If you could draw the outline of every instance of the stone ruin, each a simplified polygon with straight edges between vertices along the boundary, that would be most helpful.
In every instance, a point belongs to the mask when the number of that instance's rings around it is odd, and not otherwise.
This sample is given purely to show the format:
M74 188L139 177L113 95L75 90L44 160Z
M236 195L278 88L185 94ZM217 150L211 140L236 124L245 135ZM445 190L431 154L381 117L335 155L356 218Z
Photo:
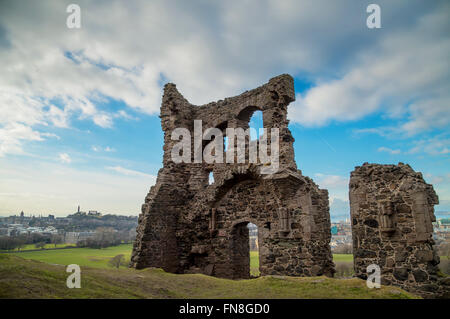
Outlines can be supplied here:
M426 297L438 296L444 294L444 286L439 282L438 271L439 257L433 247L434 243L433 239L434 205L439 203L438 198L432 186L424 181L421 173L416 172L408 165L401 163L397 165L383 165L366 163L351 172L349 195L352 224L353 248L355 276L367 279L367 266L374 264L379 265L381 272L381 285L394 285Z
M247 224L253 222L258 228L260 275L283 275L302 276L333 275L334 267L329 243L331 238L328 192L319 188L311 179L303 175L297 168L294 158L293 144L294 140L288 128L287 107L295 98L293 78L287 74L272 78L267 84L237 96L200 106L191 105L177 90L174 84L165 84L161 110L161 123L164 134L164 146L163 167L158 174L157 181L146 197L140 214L136 240L133 249L131 265L136 268L160 267L169 272L178 273L199 273L226 278L250 278L249 238ZM226 136L226 127L248 129L251 115L258 110L262 111L264 128L279 128L279 170L272 174L260 174L265 164L257 163L175 163L171 158L171 150L176 142L170 138L174 128L186 128L193 134L195 120L202 120L203 128L219 128ZM214 183L210 185L208 181L210 172L214 175Z
M163 167L159 171L156 184L151 188L142 207L130 265L135 268L158 267L172 273L199 273L226 278L237 279L250 277L249 238L248 222L258 226L259 263L261 275L316 276L320 275L333 276L335 271L329 243L331 238L328 192L319 188L313 181L298 170L294 159L293 138L288 128L287 107L295 98L293 78L287 74L272 79L264 85L237 96L200 106L191 105L177 90L174 84L165 84L160 116L164 137ZM431 185L425 183L421 174L413 171L409 165L380 165L366 163L350 174L350 199L353 239L354 265L356 276L365 279L368 265L377 264L381 268L382 284L398 286L426 297L442 295L443 289L437 277L439 258L433 249L432 224L435 219L433 205L438 204L438 198ZM177 141L170 139L174 128L185 128L193 133L195 120L202 120L204 128L219 128L226 136L226 128L248 128L251 115L258 110L263 112L264 128L279 128L279 170L272 174L261 174L264 163L175 163L171 158L171 151ZM209 173L214 175L214 183L209 183ZM246 147L251 142L247 138Z

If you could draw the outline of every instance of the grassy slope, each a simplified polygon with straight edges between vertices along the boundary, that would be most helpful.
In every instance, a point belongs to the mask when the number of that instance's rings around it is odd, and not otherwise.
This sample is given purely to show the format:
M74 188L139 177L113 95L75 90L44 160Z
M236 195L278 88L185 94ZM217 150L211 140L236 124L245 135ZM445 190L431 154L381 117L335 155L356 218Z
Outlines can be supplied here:
M65 284L68 274L63 266L44 263L32 260L26 260L10 254L0 254L0 298L410 298L414 296L394 287L383 287L379 289L367 289L365 281L358 279L332 279L324 277L311 277L307 278L291 277L279 277L267 276L256 279L236 281L216 278L198 274L192 275L178 275L166 273L160 269L147 269L143 270L125 269L110 269L81 267L81 289L68 289Z
M86 266L100 268L109 268L107 264L109 259L119 254L124 254L125 259L129 261L131 254L132 246L130 243L102 249L80 248L57 250L45 250L28 252L14 253L12 254L27 259L31 259L53 264L67 265L72 264L77 264L81 266Z

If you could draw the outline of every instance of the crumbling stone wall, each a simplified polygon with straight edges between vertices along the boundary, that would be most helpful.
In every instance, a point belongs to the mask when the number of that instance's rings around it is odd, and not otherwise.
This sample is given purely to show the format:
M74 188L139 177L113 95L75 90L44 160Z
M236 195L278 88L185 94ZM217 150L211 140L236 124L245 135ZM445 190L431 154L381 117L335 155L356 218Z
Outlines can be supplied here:
M435 219L434 212L434 205L438 204L438 198L432 186L424 181L421 173L416 172L408 165L401 163L397 165L383 165L366 163L356 168L351 174L349 191L352 225L354 263L356 277L367 279L366 269L369 264L377 264L381 269L381 283L387 285L394 285L426 297L434 297L443 294L443 288L440 284L438 274L439 257L433 248L434 242L432 236L433 230L432 223Z
M249 278L249 244L247 224L250 222L258 226L258 243L260 250L260 271L262 275L272 274L305 276L322 275L333 276L334 270L329 242L331 237L328 192L320 189L311 179L302 175L294 160L293 138L288 128L287 105L295 99L293 78L287 74L270 79L267 84L237 96L200 106L191 105L177 90L174 84L165 85L160 115L164 138L163 168L159 171L156 185L151 188L143 204L132 255L132 266L137 268L161 267L167 271L179 273L199 273L228 278ZM193 136L194 120L203 120L203 130L210 127L218 128L226 134L226 127L246 129L251 116L256 109L262 111L264 128L279 128L279 170L272 174L260 174L265 165L259 162L238 164L174 163L171 158L171 149L177 141L171 140L171 133L176 128L187 128ZM208 177L211 171L214 176L214 183L209 186Z

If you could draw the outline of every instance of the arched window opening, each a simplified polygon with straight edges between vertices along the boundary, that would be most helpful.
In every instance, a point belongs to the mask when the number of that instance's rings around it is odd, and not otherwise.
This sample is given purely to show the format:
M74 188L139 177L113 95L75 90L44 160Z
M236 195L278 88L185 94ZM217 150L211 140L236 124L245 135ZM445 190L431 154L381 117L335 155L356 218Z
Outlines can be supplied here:
M224 136L224 151L227 151L228 149L228 136Z
M258 140L262 134L260 134L260 129L264 128L263 123L263 113L262 111L256 110L252 115L249 121L249 127L251 128L250 133L250 139L253 140Z
M210 171L208 177L208 185L210 185L214 183L214 175L212 171Z

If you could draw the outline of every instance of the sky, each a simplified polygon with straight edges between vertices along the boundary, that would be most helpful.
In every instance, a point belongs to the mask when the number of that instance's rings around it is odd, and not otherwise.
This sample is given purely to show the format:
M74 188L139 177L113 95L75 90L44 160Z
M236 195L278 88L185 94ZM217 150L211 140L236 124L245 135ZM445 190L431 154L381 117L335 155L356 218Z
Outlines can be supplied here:
M236 95L265 83L273 76L289 72L295 79L296 101L290 104L288 114L298 168L321 187L329 190L331 219L336 220L349 218L348 183L351 170L365 162L387 164L408 163L433 184L441 203L435 207L438 216L446 216L450 210L450 18L450 3L446 1L302 1L296 0L232 1L43 1L0 0L0 217L20 213L65 216L76 211L78 205L84 210L95 210L105 213L136 215L162 164L163 135L158 117L163 85L171 81L194 106ZM381 7L381 29L370 29L366 27L367 7L372 2ZM66 7L73 2L81 7L81 29L68 29Z

